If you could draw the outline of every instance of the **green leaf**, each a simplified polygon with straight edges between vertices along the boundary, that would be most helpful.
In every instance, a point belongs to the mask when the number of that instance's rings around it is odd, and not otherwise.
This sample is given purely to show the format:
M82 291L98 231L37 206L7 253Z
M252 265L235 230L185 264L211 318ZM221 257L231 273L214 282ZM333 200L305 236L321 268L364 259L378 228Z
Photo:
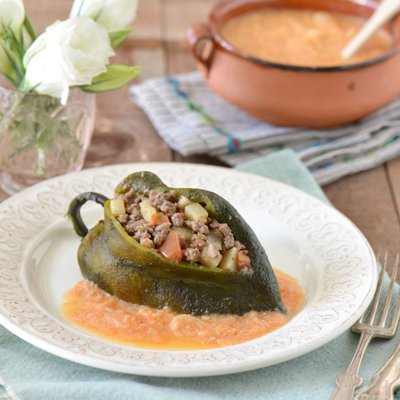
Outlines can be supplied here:
M91 85L83 86L82 90L92 93L97 93L109 91L117 89L123 86L127 83L132 79L140 74L141 68L137 66L127 66L114 64L107 66L107 72L104 73L94 78Z
M113 29L108 31L112 48L117 48L129 35L132 31L132 28L125 28L121 29Z

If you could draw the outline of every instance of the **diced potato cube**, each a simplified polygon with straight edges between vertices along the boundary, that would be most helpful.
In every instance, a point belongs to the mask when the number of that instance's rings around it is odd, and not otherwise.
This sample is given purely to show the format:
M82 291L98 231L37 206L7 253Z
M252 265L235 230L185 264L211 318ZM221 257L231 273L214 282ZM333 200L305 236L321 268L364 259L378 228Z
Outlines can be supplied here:
M192 203L188 198L184 196L180 196L179 200L178 201L178 207L182 210L184 210L186 206L187 206Z
M217 267L220 262L222 258L222 256L218 250L214 248L215 249L211 250L211 246L207 246L202 250L199 261L203 265L207 267Z
M141 214L144 219L148 222L150 223L157 213L158 213L155 207L153 207L150 200L149 199L145 199L141 201L139 205Z
M110 202L110 208L111 212L114 216L118 216L126 213L124 203L122 199L112 199Z
M185 215L188 219L193 221L204 220L208 217L208 213L205 208L198 203L191 203L185 207Z
M206 240L208 244L210 244L214 245L217 249L221 251L222 249L222 239L221 235L218 231L214 230L208 236L207 234Z
M180 239L183 243L190 243L192 238L192 235L193 233L191 229L184 227L177 227L175 226L171 229L177 233Z
M237 271L237 258L238 250L236 247L232 247L234 248L229 249L223 256L221 261L219 265L219 267L225 270L233 272Z

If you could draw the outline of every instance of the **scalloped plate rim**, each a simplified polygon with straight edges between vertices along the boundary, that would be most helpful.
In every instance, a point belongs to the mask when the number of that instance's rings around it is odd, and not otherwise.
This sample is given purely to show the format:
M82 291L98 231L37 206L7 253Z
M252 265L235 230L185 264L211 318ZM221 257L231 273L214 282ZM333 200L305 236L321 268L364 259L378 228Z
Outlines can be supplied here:
M283 189L292 193L296 197L302 197L320 205L324 209L334 214L352 229L364 242L365 250L369 252L372 273L370 281L365 283L369 286L364 298L360 300L357 310L337 327L324 335L299 347L294 354L285 353L277 355L272 359L267 360L263 357L218 365L213 365L191 366L186 364L156 368L152 366L132 366L126 363L119 363L118 360L105 361L89 355L74 353L55 344L49 343L42 338L36 336L10 321L0 308L0 324L22 339L43 350L71 361L101 369L117 372L150 376L181 377L209 376L243 372L283 362L303 355L321 346L334 339L349 328L360 316L368 306L372 298L376 286L377 276L377 267L375 257L368 242L358 228L345 216L337 210L308 194L281 182L251 174L222 167L199 164L160 162L151 162L147 163L133 163L117 164L87 169L78 172L74 172L45 181L24 190L0 203L0 217L3 209L14 204L21 199L34 192L39 193L45 188L54 183L67 181L76 178L86 179L99 172L105 171L130 169L134 170L171 168L219 170L234 176L251 177L270 184L279 190ZM232 349L246 348L246 344L256 342L263 337L242 344L220 348L228 352ZM215 349L210 350L182 351L174 351L173 354L213 353ZM169 354L171 351L144 349L135 349L140 352L149 353ZM122 352L127 347L115 344L111 344L100 339L93 337L93 341L121 348Z

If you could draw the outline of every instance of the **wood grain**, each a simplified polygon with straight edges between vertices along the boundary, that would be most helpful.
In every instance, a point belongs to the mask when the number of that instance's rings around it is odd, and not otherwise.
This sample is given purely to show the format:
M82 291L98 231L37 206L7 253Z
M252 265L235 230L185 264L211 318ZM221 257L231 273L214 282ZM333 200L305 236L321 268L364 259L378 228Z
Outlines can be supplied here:
M139 0L137 16L133 24L134 28L131 37L136 44L151 46L161 46L162 36L161 30L162 28L162 12L163 0Z
M393 200L392 193L384 165L369 171L345 178L324 188L327 195L335 207L351 219L360 229L365 235L375 250L385 250L394 254L399 251L400 235L400 226L395 204Z
M85 167L91 167L110 164L136 162L159 161L172 161L172 154L167 145L160 138L151 124L139 108L132 105L132 109L130 115L125 117L111 118L101 115L97 118L94 136L88 154Z
M184 35L188 27L192 24L198 22L206 22L209 12L217 0L164 0L163 15L163 23L166 28L166 35L164 38L167 42L177 44L183 44Z
M400 220L400 158L391 161L386 164L386 169L388 176L395 205L398 217ZM399 244L399 252L400 250L400 242Z
M196 70L196 64L193 58L184 48L174 46L173 44L167 43L166 46L166 55L167 59L166 62L168 74L178 74Z
M161 22L162 0L143 0L138 2L138 6L137 17L133 25L133 32L130 36L128 42L132 41L136 43L141 43L147 45L160 45L162 39L161 30ZM44 31L47 26L57 20L63 20L69 16L73 1L71 0L25 0L24 2L28 13L36 29L39 33Z
M72 0L25 0L24 3L28 14L37 32L40 33L44 31L46 27L57 20L62 20L68 17L71 9L72 4Z

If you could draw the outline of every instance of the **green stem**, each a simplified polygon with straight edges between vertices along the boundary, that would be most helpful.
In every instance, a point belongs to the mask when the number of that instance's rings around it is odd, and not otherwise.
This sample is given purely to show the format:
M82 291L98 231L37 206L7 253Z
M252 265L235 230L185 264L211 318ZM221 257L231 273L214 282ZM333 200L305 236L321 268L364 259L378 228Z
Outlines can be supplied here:
M29 15L26 15L23 24L25 28L32 40L33 41L35 41L37 37L37 34L28 16Z
M10 107L6 109L5 113L1 115L0 121L2 129L0 131L0 139L8 130L8 126L11 126L11 122L14 118L15 111L16 111L18 107L21 103L24 96L23 95L21 100L21 96L15 96L14 100ZM11 162L16 152L13 152L8 159L7 162ZM3 126L7 127L7 128L4 132Z
M20 37L18 37L16 33L12 31L12 36L14 40L14 44L17 51L16 52L16 58L21 76L24 77L25 75L25 68L23 64L23 60L25 53L26 50L24 46L22 38L23 38L23 33L21 28Z
M15 75L15 70L11 71L14 73L11 73L10 71L2 70L4 71L0 71L14 86L18 87L19 83L16 76ZM0 46L6 56L8 60L11 64L14 64L13 58L10 55L10 54L4 45L0 42Z
M45 151L43 148L39 147L37 147L37 154L38 158L37 159L38 163L37 168L37 172L39 176L44 176L46 172L46 156Z
M20 35L22 39L22 31L19 34L11 30L7 31L7 36L4 40L3 48L6 54L13 66L14 72L16 76L17 88L25 75L25 68L23 64L23 59L25 51L23 44L19 37Z
M24 75L22 74L20 65L18 59L18 55L13 54L11 50L10 50L5 46L3 46L4 51L7 57L11 63L13 67L13 70L16 76L15 77L14 83L16 87L18 87Z

